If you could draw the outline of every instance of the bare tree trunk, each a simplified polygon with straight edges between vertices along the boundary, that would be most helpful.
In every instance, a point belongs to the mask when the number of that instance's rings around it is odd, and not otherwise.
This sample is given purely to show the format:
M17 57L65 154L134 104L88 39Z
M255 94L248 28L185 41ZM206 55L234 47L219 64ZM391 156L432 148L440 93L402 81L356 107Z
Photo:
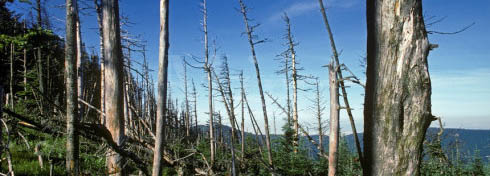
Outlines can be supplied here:
M287 103L286 101L287 109L287 119L288 125L290 128L291 124L291 105L290 94L289 73L289 64L288 60L290 59L286 56L285 57L285 71L286 89L286 93Z
M156 134L155 147L153 161L153 168L152 175L157 176L162 175L162 159L164 148L164 135L165 129L164 123L165 113L167 110L167 92L168 70L168 60L169 38L169 0L160 0L160 26L159 49L159 60L158 83L158 92L157 115Z
M338 151L339 129L339 109L340 111L339 101L337 73L338 66L332 61L329 66L329 71L330 93L330 123L329 146L329 159L328 176L332 176L336 175L336 172L338 160Z
M286 13L283 17L286 23L287 29L286 28L287 34L287 42L289 46L288 52L289 51L290 52L292 61L292 69L293 89L293 114L294 134L294 141L293 139L294 152L297 153L298 149L298 140L299 140L298 136L299 132L298 123L298 115L297 94L297 86L298 88L297 81L298 77L297 73L296 64L296 55L294 47L296 45L293 40L293 38L291 32L291 27L289 18Z
M423 143L427 129L434 118L431 113L431 84L427 61L430 45L428 40L423 17L422 0L388 1L374 0L366 2L367 10L367 77L364 110L364 139L365 167L363 171L364 175L420 175L420 167Z
M247 13L248 9L245 5L242 0L239 0L242 15L243 15L246 31L248 38L249 44L250 46L256 72L258 86L262 104L262 107L265 125L266 145L267 146L268 154L269 166L273 167L272 153L269 128L268 117L267 113L266 104L263 91L262 84L259 67L258 62L255 51L255 44L257 44L258 43L253 41L253 35L254 27L250 27L248 23L249 18L248 20ZM259 43L261 42L260 40Z
M83 67L82 52L81 23L80 25L79 8L77 4L78 3L74 3L75 7L74 7L75 12L76 34L76 55L77 81L77 94L78 98L84 99L83 94L83 86L84 88L83 81L83 71L84 73ZM79 114L78 120L82 121L84 113L83 103L79 102L78 103L78 116Z
M193 104L194 106L194 114L195 122L194 126L195 124L195 129L199 139L198 119L197 121L197 94L194 82L192 79L193 93L192 93L194 100Z
M345 108L347 111L352 130L354 137L356 145L356 147L360 161L363 161L363 156L361 151L359 139L357 135L357 132L353 118L352 111L350 107L347 94L344 83L341 69L338 69L338 73L337 74L340 86L342 93L343 101L344 99ZM338 67L340 65L338 57L338 54L333 36L323 4L323 0L319 0L321 12L324 20L329 37L332 51L333 53L333 58L335 59L335 63ZM364 169L363 165L363 162L361 162L361 165Z
M186 136L189 137L190 135L190 129L191 125L190 121L190 116L189 103L188 94L187 77L187 65L185 64L183 64L184 68L184 85L185 103L185 120Z
M315 91L316 95L315 104L317 112L316 112L318 123L318 130L320 151L320 155L324 156L323 138L322 118L323 110L321 99L319 84L319 80L320 79L316 78L315 87Z
M102 0L103 24L104 45L105 69L105 77L104 81L105 87L104 91L106 97L105 102L106 125L112 136L114 142L119 146L123 145L124 131L123 96L123 63L121 43L119 19L119 6L117 0ZM107 157L107 166L109 175L124 175L123 166L124 160L121 155L111 150Z
M100 57L99 55L100 61L100 82L101 86L100 93L100 102L101 106L100 110L105 113L105 85L104 64L105 62L103 41L104 41L103 29L102 18L102 10L99 3L99 0L94 0L95 9L96 9L98 25L99 29L100 43ZM100 123L104 125L105 125L105 116L101 113L100 119Z
M245 141L244 124L244 95L245 95L243 83L243 71L241 71L239 76L241 88L241 157L243 161L245 150Z
M66 94L66 101L67 107L66 111L67 125L67 141L66 146L67 150L66 159L66 168L69 175L78 175L78 166L79 144L79 140L77 128L78 124L78 105L77 74L76 61L77 59L76 54L77 50L76 21L76 14L77 2L72 0L66 0L66 29L65 60Z
M210 149L211 157L210 155L211 165L215 164L214 163L215 157L215 147L214 142L215 144L214 135L214 130L213 113L214 113L212 100L213 96L212 89L212 78L211 67L209 61L208 39L207 20L207 13L206 0L203 0L203 8L202 6L203 14L203 21L204 43L205 63L204 68L207 73L208 85L208 89L209 95L208 93L209 115L209 119L210 119L209 123Z

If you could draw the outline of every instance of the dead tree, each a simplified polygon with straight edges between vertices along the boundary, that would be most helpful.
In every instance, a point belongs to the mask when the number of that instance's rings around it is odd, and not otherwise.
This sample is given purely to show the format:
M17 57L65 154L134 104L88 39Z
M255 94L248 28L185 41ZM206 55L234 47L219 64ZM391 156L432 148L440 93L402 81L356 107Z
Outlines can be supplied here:
M320 151L320 155L322 155L324 154L323 139L323 119L322 121L323 112L325 108L323 105L322 98L323 100L320 89L320 84L318 76L317 78L316 76L315 81L313 84L315 87L315 99L313 100L314 106L313 104L313 109L315 109L316 117L317 117L318 129Z
M362 152L360 147L360 143L357 134L357 132L353 118L352 111L348 99L347 92L345 88L346 87L344 83L345 78L343 77L341 69L338 69L337 78L339 82L339 86L341 89L344 102L345 108L347 112L351 126L354 137L359 159L363 161L363 158ZM333 55L334 63L335 65L340 67L339 57L338 54L333 36L323 4L323 0L319 0L320 9L322 14L325 25L329 36L331 48ZM362 162L361 161L361 166L363 166L363 162Z
M431 83L429 74L427 57L431 48L428 39L423 17L421 0L391 1L372 0L366 2L367 26L367 63L364 111L364 151L365 157L363 175L420 175L420 165L422 157L422 146L427 129L434 118L431 113Z
M105 102L106 125L112 136L114 143L119 146L123 143L124 133L123 94L123 63L120 32L119 13L119 5L117 0L102 0L103 24L105 68L105 76L104 81L105 86L104 93L106 97ZM121 155L111 150L107 157L107 161L108 173L116 175L124 175L123 166L124 160Z
M290 20L286 13L285 13L283 17L284 20L286 24L286 33L285 37L287 41L288 49L286 52L288 52L291 58L292 68L292 72L293 94L293 115L294 137L293 144L294 148L294 152L297 153L298 143L299 138L298 137L299 132L298 123L298 107L297 103L298 77L296 65L296 55L295 48L294 48L297 44L294 40L291 31L291 27Z
M208 90L209 118L209 126L210 148L210 153L211 167L214 163L215 159L215 148L214 131L213 112L214 114L213 105L212 74L212 70L211 72L212 67L210 62L209 60L208 39L207 18L207 13L206 0L203 0L202 7L203 19L202 24L204 35L204 54L205 56L204 69L207 74L208 84Z
M83 87L84 87L83 74L84 70L83 70L82 49L82 45L80 17L78 4L75 1L74 6L75 15L76 45L76 67L77 73L76 71L77 81L77 97L84 99L83 94L84 90ZM78 103L78 120L82 120L84 112L84 108L82 103Z
M265 124L266 146L267 146L268 154L269 165L273 168L272 152L270 138L269 126L268 122L268 118L265 99L262 84L259 66L255 50L255 45L258 44L265 42L265 40L260 40L256 41L256 37L254 37L254 30L260 25L257 25L249 26L249 20L250 20L247 16L248 9L245 5L242 0L239 0L241 10L239 11L242 13L245 25L246 31L246 32L252 55L256 72L258 86L261 100L264 119Z
M330 96L330 123L329 130L330 128L329 139L329 159L328 176L335 176L338 162L338 151L339 129L339 112L340 108L339 103L338 84L337 75L337 69L340 68L334 64L336 63L332 61L328 67L329 68Z
M241 156L242 160L244 158L245 148L245 142L244 125L244 97L245 95L243 81L243 71L241 71L239 75L240 82L241 88Z
M160 0L160 26L159 49L159 60L158 83L158 92L157 113L156 136L155 143L155 147L153 161L153 169L152 176L158 176L162 175L162 159L164 148L164 135L165 130L164 123L165 114L167 110L166 107L167 98L168 64L169 35L169 0Z
M194 81L192 79L192 91L193 89L192 95L194 100L193 102L194 108L193 112L195 120L195 130L198 135L199 138L198 120L197 119L197 92L196 90Z
M190 118L190 111L188 95L187 75L187 66L184 62L183 66L184 68L184 85L185 103L185 115L184 113L185 120L186 136L189 137L190 135L191 122L192 120Z
M78 166L79 144L79 139L77 130L79 113L78 112L77 68L76 66L77 62L77 42L76 15L77 1L70 0L66 0L66 31L65 60L66 94L66 100L67 136L66 151L67 149L66 160L66 168L69 175L78 175Z

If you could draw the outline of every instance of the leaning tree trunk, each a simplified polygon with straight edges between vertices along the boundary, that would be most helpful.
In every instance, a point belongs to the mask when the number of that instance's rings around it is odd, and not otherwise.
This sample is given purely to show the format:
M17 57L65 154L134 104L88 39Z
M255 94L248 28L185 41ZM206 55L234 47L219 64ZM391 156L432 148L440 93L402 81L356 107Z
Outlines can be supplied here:
M431 114L431 86L428 68L427 58L429 51L429 45L422 12L422 0L389 1L370 0L366 2L367 8L367 76L364 113L364 139L365 167L363 171L364 175L420 175L419 169L421 161L422 147L426 131L433 118Z
M111 133L113 140L118 146L122 145L124 135L123 92L123 62L120 35L119 10L118 0L102 0L103 24L105 68L105 76L104 81L105 87L104 92L106 97L105 104L106 126ZM108 173L112 175L124 175L123 168L123 158L117 153L113 151L109 151L107 158Z
M251 51L257 78L257 82L259 90L262 106L264 121L265 132L266 138L266 146L268 151L267 155L268 155L269 166L273 168L274 168L272 156L272 152L270 136L269 128L268 117L265 99L262 84L260 71L258 61L256 55L255 49L255 45L265 41L254 41L255 36L253 33L256 26L249 26L249 20L251 20L247 17L247 13L248 9L245 5L242 0L239 0L240 8L240 12L242 13L245 25L246 31L247 36ZM273 172L272 175L274 175Z
M168 14L169 0L160 0L160 22L159 53L159 61L158 82L157 117L156 132L155 147L153 161L153 170L152 175L157 176L162 175L162 159L164 148L164 121L166 109L167 95L168 59L169 40L168 21Z
M78 121L77 103L78 101L77 90L77 86L76 49L76 15L75 10L77 2L72 0L66 0L66 33L65 56L65 66L66 88L66 100L67 136L66 151L67 149L66 160L66 167L68 175L78 175L78 163L79 141L76 128Z

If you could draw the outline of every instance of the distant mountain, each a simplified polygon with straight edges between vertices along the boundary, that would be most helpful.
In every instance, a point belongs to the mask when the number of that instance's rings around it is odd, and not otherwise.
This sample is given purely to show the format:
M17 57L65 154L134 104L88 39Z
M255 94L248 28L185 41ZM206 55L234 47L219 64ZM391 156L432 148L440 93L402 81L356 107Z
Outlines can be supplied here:
M450 158L456 155L456 144L458 144L460 154L464 157L463 160L473 157L476 150L479 150L480 155L484 161L489 162L490 160L490 130L461 129L449 128L445 128L442 137L442 143L443 147L446 151L446 153ZM300 139L306 148L310 150L310 156L316 157L317 150L315 146L309 142L305 136L302 136ZM352 134L342 136L347 140L347 144L351 151L355 152L355 147L354 138ZM439 132L439 128L429 128L426 135L427 138L435 137L438 132ZM223 125L223 135L227 137L230 136L231 127ZM328 148L328 136L324 136L324 149ZM200 125L200 129L204 132L209 130L207 125ZM358 134L361 145L361 149L363 144L363 133ZM279 139L281 135L271 135L271 140ZM318 143L319 136L317 135L310 135ZM250 136L255 137L253 133L246 133L245 132L246 136ZM214 130L219 130L219 126L217 124Z
M463 160L473 157L476 150L479 150L481 156L485 161L490 162L490 130L461 129L448 128L444 130L442 137L442 145L445 150L449 158L456 155L456 143L458 143L459 150L460 154L464 157ZM354 138L352 134L344 136L351 151L355 151L355 145ZM426 138L436 137L436 135L439 131L439 128L429 128L426 134ZM363 141L363 133L358 134L361 146L362 149ZM318 135L314 135L311 137L318 141ZM325 144L327 148L328 144ZM327 138L328 139L328 136L324 136ZM328 140L326 142L328 143Z

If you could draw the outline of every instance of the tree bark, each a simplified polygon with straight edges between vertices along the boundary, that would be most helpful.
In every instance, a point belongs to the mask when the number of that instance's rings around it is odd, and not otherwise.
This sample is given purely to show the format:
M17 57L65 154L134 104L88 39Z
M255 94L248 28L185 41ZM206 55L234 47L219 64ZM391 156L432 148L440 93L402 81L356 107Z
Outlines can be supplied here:
M329 144L328 175L331 176L335 176L337 168L338 160L338 151L339 129L339 112L340 108L339 103L339 99L337 73L338 66L335 65L335 62L332 61L328 67L329 69L330 94L330 125Z
M77 50L76 43L77 45L76 26L76 14L77 2L72 0L66 0L66 27L65 62L66 91L66 105L67 131L67 139L66 148L67 152L66 157L66 168L69 175L78 175L78 166L79 144L79 140L77 128L78 124L78 107L77 72L76 62L77 58L76 54Z
M429 43L423 17L421 0L388 1L376 0L370 0L366 1L367 9L367 74L364 111L364 141L365 167L363 171L364 175L420 175L420 165L422 157L422 147L426 131L433 119L431 112L431 83L428 68L427 58L429 51Z
M154 154L153 161L153 170L152 175L157 176L162 175L162 159L164 148L164 142L165 130L164 121L166 110L167 95L168 69L168 60L169 38L169 0L160 0L160 25L159 48L159 60L158 83L157 122L156 127L156 137Z
M105 102L106 125L112 136L114 142L119 146L123 146L124 130L123 97L123 63L120 32L119 11L118 0L102 0L103 24L104 46L105 68L105 77L104 81L105 87L104 92L106 97ZM124 175L123 166L123 157L119 154L111 150L107 157L107 166L109 175Z

